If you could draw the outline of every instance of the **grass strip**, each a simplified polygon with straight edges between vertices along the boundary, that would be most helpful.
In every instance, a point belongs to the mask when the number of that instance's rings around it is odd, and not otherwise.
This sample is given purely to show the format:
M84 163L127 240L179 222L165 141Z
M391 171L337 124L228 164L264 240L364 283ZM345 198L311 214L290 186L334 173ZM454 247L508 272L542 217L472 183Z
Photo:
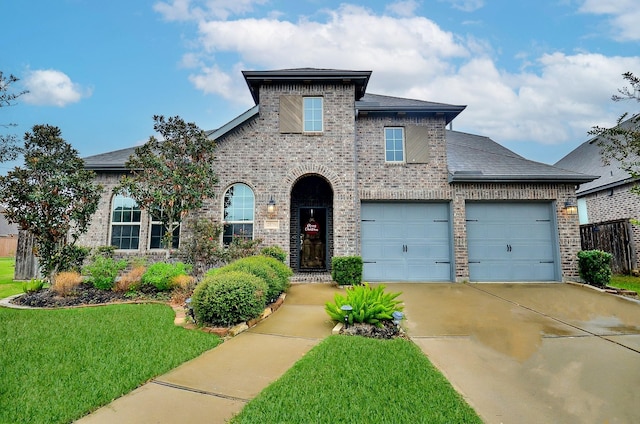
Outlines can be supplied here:
M72 421L130 391L152 378L168 371L220 343L219 337L197 331L189 331L174 325L174 312L166 305L147 304L143 305L117 305L89 308L50 310L17 310L0 308L0 423L60 423Z
M631 290L636 292L640 294L640 277L636 277L629 275L613 275L609 284L610 286L622 289Z
M13 282L13 279L15 267L15 258L11 257L0 257L0 299L2 299L12 295L22 293L22 282Z
M475 412L452 387L414 343L404 339L386 340L371 339L355 336L330 336L313 349L278 380L265 389L254 399L233 419L232 423L318 423L322 422L343 423L482 423Z

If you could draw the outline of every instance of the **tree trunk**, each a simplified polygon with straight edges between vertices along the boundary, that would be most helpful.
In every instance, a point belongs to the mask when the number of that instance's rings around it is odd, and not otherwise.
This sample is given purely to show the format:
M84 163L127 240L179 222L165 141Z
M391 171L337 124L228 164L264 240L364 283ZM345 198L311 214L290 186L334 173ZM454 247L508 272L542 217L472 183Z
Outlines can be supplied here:
M14 277L15 280L28 280L36 278L40 278L39 265L39 261L33 252L34 244L34 237L27 230L19 230L17 250L16 251L16 257Z

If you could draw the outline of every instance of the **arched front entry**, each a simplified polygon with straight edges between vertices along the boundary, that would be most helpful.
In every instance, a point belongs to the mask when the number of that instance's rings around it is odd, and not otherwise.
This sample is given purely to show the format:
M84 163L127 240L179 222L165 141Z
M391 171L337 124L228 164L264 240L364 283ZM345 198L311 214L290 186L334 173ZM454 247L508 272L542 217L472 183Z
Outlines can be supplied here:
M329 270L333 253L333 191L329 182L319 175L305 175L297 180L292 187L291 199L290 251L291 265L292 269L302 272L324 272Z

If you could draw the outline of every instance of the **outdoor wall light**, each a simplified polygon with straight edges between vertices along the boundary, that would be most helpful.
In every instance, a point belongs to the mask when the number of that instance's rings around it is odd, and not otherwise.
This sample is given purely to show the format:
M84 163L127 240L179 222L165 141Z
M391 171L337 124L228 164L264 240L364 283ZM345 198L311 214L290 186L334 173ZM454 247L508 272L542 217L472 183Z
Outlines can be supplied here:
M345 328L347 328L349 323L349 314L353 309L354 308L350 305L342 305L341 308L342 311L345 312L344 320Z
M564 205L564 210L565 214L570 215L577 215L578 213L578 209L576 205L570 201L566 201Z
M404 316L404 315L402 312L398 311L394 311L392 314L394 324L397 326L399 326Z
M271 197L267 205L267 212L268 218L272 219L275 218L277 209L276 208L276 204L272 196Z

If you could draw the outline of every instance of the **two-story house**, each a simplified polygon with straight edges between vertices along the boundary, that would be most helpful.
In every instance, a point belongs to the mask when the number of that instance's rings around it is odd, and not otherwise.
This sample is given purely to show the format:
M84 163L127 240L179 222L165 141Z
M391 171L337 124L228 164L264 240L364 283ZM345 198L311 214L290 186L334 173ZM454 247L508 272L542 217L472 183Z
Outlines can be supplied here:
M580 248L578 219L566 205L575 205L575 185L591 181L592 177L527 160L486 137L447 130L447 126L465 107L366 93L371 71L352 71L303 68L272 71L248 71L242 72L256 105L208 135L217 141L215 167L218 178L217 193L196 215L224 223L223 244L238 237L263 239L265 245L278 245L289 252L289 262L300 280L320 280L327 275L333 256L362 255L365 281L556 281L577 278L576 254ZM84 158L87 167L97 172L97 180L107 188L87 235L80 242L85 245L114 245L123 253L143 254L160 247L160 226L130 198L110 193L134 148Z

